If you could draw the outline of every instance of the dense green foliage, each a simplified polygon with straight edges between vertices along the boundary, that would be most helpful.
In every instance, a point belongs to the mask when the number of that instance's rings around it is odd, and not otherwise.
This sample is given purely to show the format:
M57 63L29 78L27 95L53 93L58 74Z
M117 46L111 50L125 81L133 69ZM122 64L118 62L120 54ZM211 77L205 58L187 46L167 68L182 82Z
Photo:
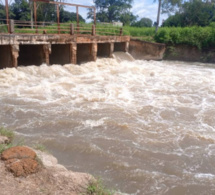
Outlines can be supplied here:
M159 28L157 33L155 33L155 29L154 27L148 28L144 28L132 27L128 26L124 27L124 32L125 36L126 34L138 39L152 42L156 42L168 44L184 44L198 47L199 49L213 47L215 44L215 23L211 23L209 26L205 27L200 27L196 26L190 27L163 27Z
M97 11L96 16L98 21L101 22L109 22L120 21L125 24L130 25L130 23L131 23L136 20L136 16L133 15L130 11L131 7L132 9L132 4L133 0L95 0L95 4ZM93 18L93 13L91 9L90 8L88 14L88 18L94 19Z
M9 8L10 18L15 20L28 21L33 21L33 6L32 1L24 0L14 0L14 1ZM57 20L56 9L55 5L46 3L39 2L38 4L37 2L37 21L43 21L56 22ZM76 21L76 13L72 12L66 11L63 6L60 6L60 22L63 22ZM6 18L5 11L5 7L2 5L0 5L0 19L4 19ZM85 22L85 21L81 15L79 13L79 21L81 22Z
M16 20L30 21L31 18L30 13L30 7L27 1L25 0L15 0L13 4L10 7L10 9L13 14L14 15L10 18L12 18Z
M208 26L211 22L215 21L215 7L214 3L210 2L204 2L200 0L195 0L186 2L182 5L181 4L180 13L179 11L175 13L175 15L169 17L163 24L163 26L170 26L181 27L197 25L200 26Z
M133 23L132 26L139 27L152 27L152 23L153 23L151 19L147 18L143 18L138 21Z
M5 11L4 6L0 4L0 19L3 18L5 18Z
M60 12L60 22L62 23L72 21L76 21L77 18L75 17L77 17L75 12L70 12L66 11L63 9L61 9ZM79 22L85 22L85 20L79 13Z
M126 26L123 28L125 33L134 37L149 36L154 36L155 34L155 29L154 27L142 28L136 27Z
M170 28L166 27L160 28L155 36L155 41L162 43L171 44L185 44L195 46L199 48L199 49L214 46L215 42L215 25L211 23L211 26L205 27L199 27L195 26L191 27L183 27L185 28L179 27L172 27Z

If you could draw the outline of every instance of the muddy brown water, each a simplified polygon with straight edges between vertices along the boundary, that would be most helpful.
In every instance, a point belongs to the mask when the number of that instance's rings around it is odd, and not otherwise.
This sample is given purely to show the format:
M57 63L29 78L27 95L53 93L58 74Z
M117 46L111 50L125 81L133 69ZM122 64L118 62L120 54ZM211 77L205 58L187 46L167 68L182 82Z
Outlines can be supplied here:
M35 66L22 67L0 70L0 125L7 127L15 131L17 135L16 141L24 139L27 144L31 145L38 143L45 145L50 152L58 158L60 163L74 171L88 172L103 179L106 186L125 193L138 195L147 194L215 194L215 70L212 64L204 65L199 63L142 61L126 62L119 63L113 59L100 59L95 62L86 63L80 66L71 65Z

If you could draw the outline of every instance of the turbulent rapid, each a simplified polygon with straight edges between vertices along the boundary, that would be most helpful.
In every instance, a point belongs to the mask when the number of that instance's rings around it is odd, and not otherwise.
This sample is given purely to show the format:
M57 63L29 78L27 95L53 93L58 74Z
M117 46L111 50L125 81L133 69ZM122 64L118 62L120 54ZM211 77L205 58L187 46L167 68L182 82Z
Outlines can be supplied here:
M23 140L30 145L38 143L45 145L48 150L59 159L59 163L74 171L88 172L103 179L105 184L110 188L129 194L141 195L146 194L168 194L172 195L191 194L215 194L215 70L213 66L195 63L142 61L126 62L118 62L113 59L98 59L97 61L84 64L80 66L74 65L33 66L4 69L0 71L0 126L4 126L15 131L17 135L16 141Z

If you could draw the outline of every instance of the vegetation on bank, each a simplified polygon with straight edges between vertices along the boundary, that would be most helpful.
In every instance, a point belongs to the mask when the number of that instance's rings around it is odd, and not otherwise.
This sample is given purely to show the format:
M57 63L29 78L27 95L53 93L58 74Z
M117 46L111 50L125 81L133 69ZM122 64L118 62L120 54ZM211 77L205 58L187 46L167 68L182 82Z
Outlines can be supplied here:
M96 181L92 181L89 185L87 189L87 195L113 195L114 193L114 192L109 190L105 188L101 180L102 179L97 179Z
M3 136L7 137L11 140L9 141L12 141L14 137L14 132L10 130L3 127L0 127L0 135Z
M7 129L3 127L0 127L0 136L4 136L8 138L9 139L8 143L0 143L0 154L5 150L10 148L14 146L13 145L12 142L14 138L14 134L13 131Z
M154 27L148 28L126 27L125 28L129 35L132 37L147 41L154 42L169 44L177 45L178 44L184 44L198 47L199 49L211 47L215 45L215 23L211 23L210 26L202 27L198 26L184 27L163 27L159 28L157 33L156 34L154 30L155 28Z

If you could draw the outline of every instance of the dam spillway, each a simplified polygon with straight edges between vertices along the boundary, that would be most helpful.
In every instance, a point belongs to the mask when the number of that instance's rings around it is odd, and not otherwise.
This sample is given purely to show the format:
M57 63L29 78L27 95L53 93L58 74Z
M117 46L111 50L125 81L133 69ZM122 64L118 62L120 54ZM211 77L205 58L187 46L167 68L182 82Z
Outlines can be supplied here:
M128 52L129 46L130 36L114 36L80 35L73 35L75 36L67 35L42 35L10 34L0 35L0 69L8 67L16 67L22 65L26 66L34 64L35 65L40 65L44 63L48 65L57 64L80 64L84 62L95 61L99 57L112 57L114 51L119 51Z

